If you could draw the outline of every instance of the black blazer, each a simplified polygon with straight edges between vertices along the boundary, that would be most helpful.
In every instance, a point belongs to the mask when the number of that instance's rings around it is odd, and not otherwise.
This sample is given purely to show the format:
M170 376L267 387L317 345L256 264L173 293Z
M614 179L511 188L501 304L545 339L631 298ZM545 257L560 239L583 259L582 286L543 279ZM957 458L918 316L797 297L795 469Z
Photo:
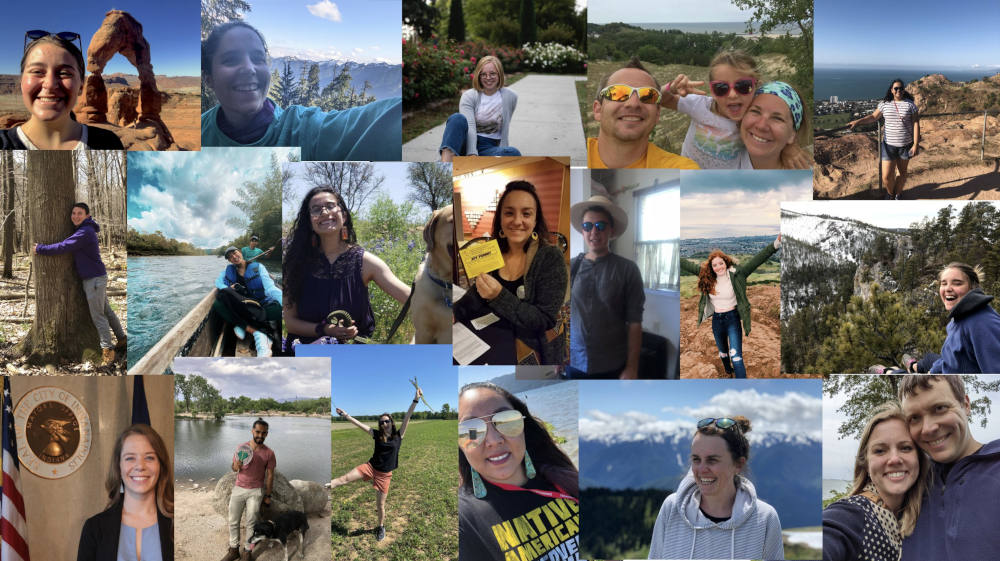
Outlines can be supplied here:
M77 561L116 561L121 526L122 510L122 504L119 502L108 509L88 519L85 523L82 530L79 544ZM157 517L162 557L163 561L174 561L173 532L173 519L165 516L157 508Z

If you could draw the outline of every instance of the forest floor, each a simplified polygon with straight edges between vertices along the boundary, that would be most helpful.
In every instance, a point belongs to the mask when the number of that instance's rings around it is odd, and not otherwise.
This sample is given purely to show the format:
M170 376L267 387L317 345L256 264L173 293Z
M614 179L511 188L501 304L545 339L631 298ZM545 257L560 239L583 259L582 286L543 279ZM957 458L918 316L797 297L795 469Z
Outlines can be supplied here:
M11 375L124 375L126 371L126 356L124 351L118 352L114 363L106 367L100 366L100 355L95 351L92 355L85 355L86 359L79 362L39 365L29 365L16 349L30 330L35 312L34 290L37 279L32 277L28 298L21 297L4 299L4 295L24 294L29 272L27 255L19 254L14 257L14 279L0 279L0 366L0 373ZM108 272L108 288L110 304L127 333L126 278L127 274L125 251L103 251L102 257Z

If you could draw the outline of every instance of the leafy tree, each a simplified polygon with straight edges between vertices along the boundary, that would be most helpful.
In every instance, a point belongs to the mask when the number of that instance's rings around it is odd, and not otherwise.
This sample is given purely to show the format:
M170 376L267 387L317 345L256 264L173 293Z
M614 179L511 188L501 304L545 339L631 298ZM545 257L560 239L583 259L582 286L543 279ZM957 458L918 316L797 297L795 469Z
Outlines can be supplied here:
M413 28L418 37L422 39L429 39L437 22L440 17L439 11L426 0L403 0L402 7L403 23Z
M464 16L462 8L462 0L451 0L449 14L448 35L449 39L457 42L461 42L465 41L465 25Z
M519 37L521 45L537 41L537 29L535 15L535 9L534 0L521 0L520 7L520 32Z
M242 19L244 12L248 12L253 11L250 3L244 0L202 0L201 5L201 12L202 16L201 25L201 40L206 39L212 29L221 24L236 20Z
M369 197L380 188L385 179L383 175L376 173L375 167L372 163L356 162L309 162L306 166L306 181L313 186L330 186L340 193L352 214L357 215Z
M844 395L846 399L844 404L838 411L846 415L847 420L838 427L837 432L841 438L859 438L872 411L884 402L896 400L902 376L894 375L866 376L825 376L823 383L823 393L829 396ZM961 375L970 399L971 411L970 421L977 421L984 429L991 418L991 401L988 396L979 394L1000 391L1000 380L987 381L984 377L973 375Z
M789 57L796 70L796 81L804 96L813 91L813 65L812 61L813 47L813 22L814 4L813 0L732 0L733 4L739 8L752 11L751 20L747 22L747 32L753 32L755 25L763 35L781 25L795 24L801 32L801 41L797 42Z
M285 60L280 73L277 68L272 74L272 80L268 96L277 105L282 108L286 108L296 102L299 98L299 88L296 82L290 61Z
M367 211L365 218L367 226L365 239L391 239L406 231L413 224L414 207L412 201L406 201L397 205L388 195L382 194L375 200Z
M248 181L238 188L238 197L231 203L241 211L241 216L231 217L227 223L240 228L247 233L233 241L234 245L248 243L251 233L258 235L262 246L278 245L281 237L281 193L284 182L288 180L292 173L284 170L277 156L272 153L270 169L261 182Z
M428 162L421 162L408 164L408 175L410 183L410 200L427 205L431 212L452 203L453 181L451 167L444 164Z
M175 374L175 395L179 395L183 397L184 405L184 411L190 411L192 391L190 380L183 374Z

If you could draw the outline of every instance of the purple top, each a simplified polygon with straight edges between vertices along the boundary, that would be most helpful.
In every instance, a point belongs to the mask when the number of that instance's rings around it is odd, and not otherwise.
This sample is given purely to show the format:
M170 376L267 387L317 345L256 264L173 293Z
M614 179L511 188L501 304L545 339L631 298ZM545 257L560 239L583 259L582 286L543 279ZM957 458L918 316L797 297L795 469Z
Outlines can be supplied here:
M354 321L360 336L370 337L374 330L374 317L370 302L368 288L362 277L362 269L364 250L361 246L353 246L344 252L331 264L320 251L314 251L306 264L307 272L302 281L300 291L296 298L298 315L301 320L317 323L322 322L331 311L340 310L348 312ZM306 343L314 341L317 337L300 337L301 342Z
M76 269L80 277L84 279L106 276L106 269L100 257L97 233L100 229L99 225L94 220L89 215L76 229L74 233L61 242L50 244L39 244L35 251L41 255L57 255L72 252Z

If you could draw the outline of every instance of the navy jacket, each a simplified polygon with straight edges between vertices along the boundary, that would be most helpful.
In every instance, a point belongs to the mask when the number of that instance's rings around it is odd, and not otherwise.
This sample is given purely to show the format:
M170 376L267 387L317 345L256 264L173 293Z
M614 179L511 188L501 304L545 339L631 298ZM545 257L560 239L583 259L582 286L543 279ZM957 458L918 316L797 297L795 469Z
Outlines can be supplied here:
M88 216L76 229L74 233L63 241L52 244L39 244L36 250L39 255L57 255L72 252L76 269L79 275L83 279L105 276L107 272L100 255L97 233L101 229L92 216Z
M82 529L78 551L77 561L116 561L121 528L122 505L120 501L108 509L88 519ZM173 520L157 510L157 518L162 557L163 561L174 561Z
M946 327L947 337L942 347L941 356L930 368L931 373L971 374L976 373L1000 373L1000 315L989 305L993 298L977 288L966 294L951 311L950 316L951 320Z

